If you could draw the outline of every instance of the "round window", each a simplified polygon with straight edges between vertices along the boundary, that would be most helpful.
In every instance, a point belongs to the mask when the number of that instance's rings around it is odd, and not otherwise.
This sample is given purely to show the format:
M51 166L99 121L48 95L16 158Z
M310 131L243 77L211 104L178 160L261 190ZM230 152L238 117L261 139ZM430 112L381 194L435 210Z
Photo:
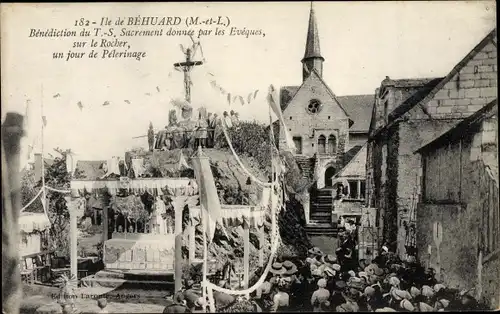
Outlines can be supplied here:
M321 109L321 104L319 100L311 100L308 105L307 107L307 111L311 114L315 114L319 112Z

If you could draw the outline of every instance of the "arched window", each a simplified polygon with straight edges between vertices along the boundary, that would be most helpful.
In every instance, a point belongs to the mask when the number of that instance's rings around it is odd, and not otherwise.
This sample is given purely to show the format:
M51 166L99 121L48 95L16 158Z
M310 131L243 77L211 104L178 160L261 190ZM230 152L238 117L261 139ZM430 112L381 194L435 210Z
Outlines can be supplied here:
M328 153L331 154L335 154L336 152L336 145L337 145L336 141L336 137L334 135L330 135L328 139Z
M326 140L325 136L321 135L318 138L318 153L321 154L325 154L326 152Z

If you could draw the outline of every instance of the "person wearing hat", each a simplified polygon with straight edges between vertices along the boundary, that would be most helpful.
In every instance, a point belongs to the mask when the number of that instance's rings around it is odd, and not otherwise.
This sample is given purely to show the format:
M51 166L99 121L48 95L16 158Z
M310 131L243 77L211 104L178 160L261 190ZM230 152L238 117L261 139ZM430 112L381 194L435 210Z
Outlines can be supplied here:
M385 308L380 308L375 311L376 312L398 312L392 308L388 307L383 307Z
M348 284L348 287L355 289L361 292L364 291L365 287L365 285L363 282L363 280L357 277L350 277L347 286Z
M410 294L414 300L416 298L420 295L421 295L421 291L419 289L414 286L413 285L410 289Z
M346 287L341 293L345 301L345 303L341 304L340 307L341 311L343 311L346 309L351 309L352 312L357 312L360 310L359 306L357 302L358 300L361 296L361 292L356 289L348 287ZM339 308L338 306L337 309Z
M190 311L188 307L186 305L186 301L185 301L183 292L179 291L180 292L175 293L173 298L173 302L169 304L164 308L163 313L189 313Z
M203 148L207 147L208 130L208 120L206 108L202 107L199 110L199 118L197 122L196 121L195 143L195 147L196 149L199 145Z
M426 302L426 303L430 301L433 297L434 296L434 292L432 288L431 287L427 285L423 285L421 291L421 295L425 298Z
M200 297L196 290L192 289L192 287L190 287L183 292L184 296L184 300L186 301L186 305L190 310L191 311L195 310L197 302Z
M288 308L290 303L290 299L289 294L285 291L285 287L286 283L279 279L276 288L277 291L273 298L273 303L271 307L271 312L276 312L287 311ZM274 263L279 265L284 270L279 272L281 273L285 273L284 267L282 267L281 263ZM275 265L273 265L273 268L275 268ZM278 268L278 265L276 265L276 268Z
M450 303L450 301L446 299L441 299L435 302L434 310L438 311L447 309Z
M434 308L428 304L424 302L419 302L417 307L419 312L433 312L434 310Z
M331 294L330 300L331 308L335 308L345 302L345 300L342 295L341 292L346 288L346 284L345 282L340 280L336 280L334 283L334 286L332 290L328 290L332 293Z
M416 309L415 308L412 303L408 300L406 299L402 299L399 304L399 308L401 311L408 312L412 312Z
M323 312L326 305L327 308L330 304L329 300L330 296L330 292L326 289L327 283L326 279L321 278L323 279L319 279L317 284L318 288L312 295L311 298L311 303L314 312Z
M224 122L229 130L230 129L233 127L232 121L227 111L225 111L224 110L223 115Z

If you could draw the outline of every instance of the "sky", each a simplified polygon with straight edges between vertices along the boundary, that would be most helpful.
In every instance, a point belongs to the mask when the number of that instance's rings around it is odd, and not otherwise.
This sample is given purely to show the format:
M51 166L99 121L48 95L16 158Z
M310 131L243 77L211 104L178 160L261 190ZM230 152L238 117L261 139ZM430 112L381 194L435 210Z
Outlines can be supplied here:
M195 109L202 106L220 114L225 110L236 110L244 120L268 121L268 107L265 97L269 86L301 85L302 65L309 14L310 2L188 3L117 3L1 4L1 32L2 122L6 112L28 113L27 134L22 141L21 167L30 159L28 145L34 145L34 152L41 152L42 107L47 124L44 130L44 156L57 155L52 148L71 149L79 160L103 160L115 155L123 156L125 151L138 146L147 147L147 138L132 139L146 133L150 121L157 130L168 124L168 111L173 108L171 99L184 98L182 73L175 71L172 64L184 58L180 45L187 47L192 43L188 36L136 37L117 38L128 42L131 51L144 51L148 55L140 61L133 59L73 59L68 61L53 59L53 52L77 51L72 47L74 41L90 41L90 38L29 38L30 29L66 28L80 31L82 27L74 27L75 21L82 18L99 23L102 17L178 16L184 19L189 16L210 17L227 16L232 27L261 30L266 36L203 36L199 38L203 52L198 51L194 59L205 59L205 64L192 70L192 103ZM320 37L321 53L325 59L323 77L336 95L372 94L387 75L394 79L444 76L496 25L495 2L491 1L397 2L314 2ZM212 87L210 81L215 79L218 85L234 95L245 96L259 89L258 97L249 104L229 104L219 90ZM200 27L194 27L196 36ZM188 28L181 25L174 28Z

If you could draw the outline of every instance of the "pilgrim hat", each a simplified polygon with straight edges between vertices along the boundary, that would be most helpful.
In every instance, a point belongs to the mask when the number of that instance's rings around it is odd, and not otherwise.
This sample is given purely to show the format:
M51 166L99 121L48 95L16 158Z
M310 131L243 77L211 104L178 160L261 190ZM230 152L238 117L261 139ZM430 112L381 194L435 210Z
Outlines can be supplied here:
M416 309L415 308L411 302L406 299L402 299L404 300L401 300L400 305L401 308L409 311L412 312Z
M437 283L439 284L434 285L433 289L436 293L440 291L441 289L445 289L446 288L443 284Z
M365 288L364 293L365 296L370 296L370 297L374 295L375 293L375 289L373 287L369 286Z
M392 290L391 288L390 294L392 298L398 301L400 301L404 299L411 299L411 296L407 291L394 288Z
M332 266L331 264L331 268L338 272L341 270L341 266L338 264L333 264Z
M272 266L270 270L270 272L276 275L281 275L286 273L286 269L284 268L282 263L275 262Z
M344 303L336 307L336 312L355 312L356 309L349 303Z
M383 307L385 308L380 308L375 310L375 312L397 312L397 311L389 307Z
M412 296L414 298L421 294L420 290L414 286L413 285L410 289L410 293Z
M418 304L418 308L420 312L433 312L434 310L434 308L428 304L423 302L419 302Z
M308 252L309 254L317 256L317 255L321 255L323 254L321 250L317 247L314 247L308 250Z
M297 273L298 270L296 265L292 262L287 260L283 264L283 266L286 270L285 274L288 275L292 275L296 273Z
M395 287L399 287L400 285L400 281L397 277L393 276L389 278L388 282L391 286Z
M329 277L334 277L336 273L336 271L332 268L327 266L327 267L324 268L323 271L324 274Z
M360 291L364 291L365 287L365 286L361 279L356 277L350 277L348 283L348 287L356 289Z
M358 276L360 279L364 279L367 284L369 282L369 278L367 273L365 272L360 272L359 271Z
M431 298L434 294L434 292L432 288L431 287L427 285L423 285L421 290L421 294L425 297Z
M321 260L322 263L331 266L336 263L337 263L337 259L334 255L330 254L327 255L322 257Z

